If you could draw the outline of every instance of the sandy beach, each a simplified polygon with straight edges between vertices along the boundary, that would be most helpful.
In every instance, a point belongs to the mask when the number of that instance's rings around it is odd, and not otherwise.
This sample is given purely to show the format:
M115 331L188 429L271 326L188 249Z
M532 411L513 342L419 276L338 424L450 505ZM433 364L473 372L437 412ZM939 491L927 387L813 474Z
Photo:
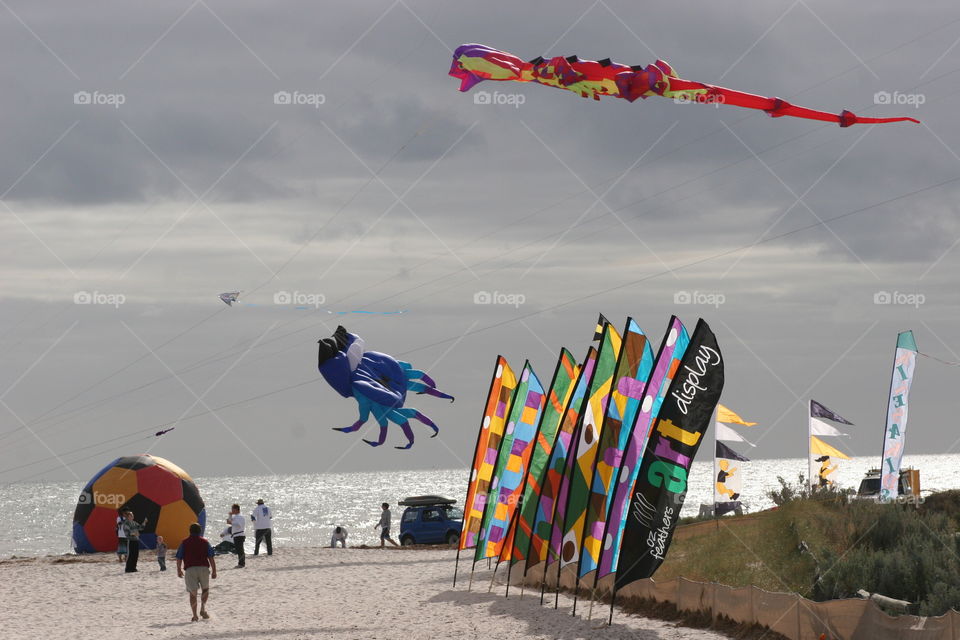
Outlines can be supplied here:
M125 575L113 556L67 556L0 560L0 612L5 640L62 637L105 640L134 637L167 638L317 638L376 639L445 637L482 638L595 638L672 639L726 637L704 630L678 627L673 623L618 612L611 627L599 627L603 613L595 612L593 622L571 614L571 600L561 594L559 610L539 606L539 599L512 589L508 600L500 576L491 593L487 593L490 571L478 571L471 593L465 580L451 589L455 552L448 549L413 550L395 549L278 549L272 556L248 556L247 569L235 569L233 556L220 556L220 576L211 583L210 620L191 623L187 595L171 561L167 572L161 574L150 552L142 554L138 573Z

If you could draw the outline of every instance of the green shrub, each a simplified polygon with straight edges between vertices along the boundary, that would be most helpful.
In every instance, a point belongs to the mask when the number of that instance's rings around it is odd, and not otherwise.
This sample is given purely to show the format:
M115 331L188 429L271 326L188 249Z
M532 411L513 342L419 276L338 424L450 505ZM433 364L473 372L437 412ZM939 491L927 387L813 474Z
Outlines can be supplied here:
M819 574L815 579L813 595L816 600L851 597L860 589L913 603L912 612L922 615L939 615L951 608L960 608L960 560L954 522L951 517L928 508L922 511L910 506L855 501L835 511L838 526L845 520L849 530L844 548L824 548L816 550L820 560ZM944 504L953 504L952 500L944 499Z

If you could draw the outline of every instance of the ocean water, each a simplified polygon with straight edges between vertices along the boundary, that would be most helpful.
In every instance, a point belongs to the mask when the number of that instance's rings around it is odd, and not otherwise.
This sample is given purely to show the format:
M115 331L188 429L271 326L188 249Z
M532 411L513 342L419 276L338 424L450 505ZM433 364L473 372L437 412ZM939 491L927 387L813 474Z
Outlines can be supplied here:
M275 511L273 540L275 546L312 547L329 544L331 529L339 524L349 531L348 545L379 544L375 523L379 520L380 502L393 504L394 538L398 532L401 511L396 502L406 496L427 494L451 497L462 507L468 474L465 469L369 473L306 474L274 476L241 476L194 478L207 508L207 536L216 541L232 502L240 503L244 514L250 513L258 498L263 498ZM7 485L2 493L0 525L0 558L71 553L72 517L82 485L74 482L26 483ZM779 487L778 475L795 484L800 473L806 474L806 458L791 459L768 459L739 463L743 479L742 499L748 512L774 506L766 493ZM920 468L922 493L960 488L960 454L904 456L904 466ZM712 502L713 482L712 461L694 461L682 516L697 516L700 504ZM865 471L878 465L879 456L842 461L834 479L843 487L857 487Z

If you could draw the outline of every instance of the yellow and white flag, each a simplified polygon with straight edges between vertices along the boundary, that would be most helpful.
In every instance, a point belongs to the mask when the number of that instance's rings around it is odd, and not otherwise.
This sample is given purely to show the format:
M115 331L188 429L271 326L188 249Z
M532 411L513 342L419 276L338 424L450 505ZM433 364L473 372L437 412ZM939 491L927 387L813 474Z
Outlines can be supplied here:
M717 422L742 425L747 426L755 426L757 422L748 422L744 420L739 415L720 403L717 408Z

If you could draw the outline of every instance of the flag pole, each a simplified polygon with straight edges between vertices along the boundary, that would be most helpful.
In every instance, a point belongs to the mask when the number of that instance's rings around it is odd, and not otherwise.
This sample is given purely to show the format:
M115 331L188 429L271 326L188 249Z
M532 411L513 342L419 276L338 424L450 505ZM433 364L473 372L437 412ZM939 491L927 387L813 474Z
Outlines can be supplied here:
M459 542L458 540L458 545L455 563L455 570L453 580L453 588L456 587L458 567L459 563L460 551L461 551Z
M714 519L718 518L717 513L718 500L717 487L717 454L716 456L718 437L717 430L718 411L716 407L715 407L712 415L713 419L714 444L713 449L713 465L711 471L714 497L713 510Z
M812 493L814 485L813 480L813 469L812 446L812 397L808 403L808 435L807 439L808 445L808 478L807 482L810 492Z
M612 622L615 604L616 592L617 592L616 583L616 575L615 575L613 584L611 588L611 598L609 614L608 621L608 626L612 626Z
M498 556L498 561L496 565L494 566L493 573L491 577L491 580L488 589L488 593L491 593L497 571L499 567L499 558Z

